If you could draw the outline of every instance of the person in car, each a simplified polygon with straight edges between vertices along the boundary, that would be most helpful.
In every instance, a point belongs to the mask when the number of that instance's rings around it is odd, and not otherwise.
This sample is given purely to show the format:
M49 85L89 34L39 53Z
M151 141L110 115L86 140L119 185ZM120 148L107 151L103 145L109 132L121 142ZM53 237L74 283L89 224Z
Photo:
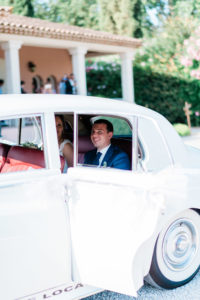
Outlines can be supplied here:
M61 115L56 115L55 118L57 134L59 149L60 155L64 157L65 159L64 173L66 173L68 167L72 167L73 165L73 148L72 144L70 140L65 138L64 129L65 128L64 117Z
M90 151L85 154L84 159L84 164L92 165L96 165L98 167L108 167L127 170L130 170L130 161L128 155L117 146L111 144L111 139L113 135L113 126L111 122L103 119L100 119L95 121L92 127L91 134L91 140L96 149Z

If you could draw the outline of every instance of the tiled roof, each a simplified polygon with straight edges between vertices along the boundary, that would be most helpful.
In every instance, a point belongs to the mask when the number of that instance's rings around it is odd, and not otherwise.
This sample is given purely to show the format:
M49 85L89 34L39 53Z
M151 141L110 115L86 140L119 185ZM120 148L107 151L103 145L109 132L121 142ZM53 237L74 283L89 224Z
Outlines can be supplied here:
M121 46L133 48L137 48L141 46L141 40L124 36L114 35L110 33L106 32L97 31L76 26L71 26L61 23L56 23L34 18L26 17L12 14L12 8L10 7L0 6L0 33L12 34L19 35L50 38L65 40L76 41L88 43L97 43L111 45Z

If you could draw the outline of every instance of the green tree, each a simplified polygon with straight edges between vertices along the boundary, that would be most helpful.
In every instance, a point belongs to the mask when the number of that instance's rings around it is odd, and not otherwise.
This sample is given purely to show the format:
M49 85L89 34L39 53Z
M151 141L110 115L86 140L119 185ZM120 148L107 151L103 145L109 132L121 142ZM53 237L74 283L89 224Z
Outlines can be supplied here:
M7 6L11 4L9 2L11 1L7 0L0 0L0 6Z
M61 22L63 21L62 16L63 2L65 1L59 0L50 0L47 2L40 2L36 0L35 1L35 6L34 4L35 11L35 15L33 15L37 18L44 19L54 22Z
M135 24L134 33L133 32L134 37L138 38L142 38L143 36L142 24L143 22L144 9L143 5L142 0L136 0L136 1L133 8L133 19L135 20Z
M30 0L15 0L14 3L14 12L16 12L18 14L25 16L33 17L34 15L34 13L33 0L32 1Z
M134 28L136 23L133 18L132 13L135 0L120 0L122 1L114 0L109 0L111 1L103 0L99 0L99 8L100 12L99 17L99 26L100 30L107 31L108 31L114 34L126 35L127 36L133 36Z
M160 25L162 26L165 22L166 18L170 16L174 16L185 17L194 16L198 18L200 17L200 4L199 0L159 0L161 1L155 0L142 0L142 2L146 10L146 13L149 17L149 15L153 10L155 16L158 18L159 22L159 27Z
M43 19L50 20L49 17L49 12L50 10L49 3L43 2L40 3L36 2L34 7L35 13L34 17L35 16L37 18Z
M97 0L69 0L67 1L57 0L56 6L59 2L60 12L60 17L62 21L62 22L66 22L71 25L73 25L90 28L97 29L98 29L98 9Z
M34 15L34 0L0 0L0 5L2 5L13 6L14 10L13 9L14 13L19 14L25 16L33 17Z
M135 63L149 68L155 72L167 74L180 77L185 75L184 69L180 62L180 58L182 55L183 44L185 39L188 39L191 34L197 26L198 21L193 17L184 18L177 17L168 17L165 22L161 30L157 31L154 35L154 38L148 39L144 42L143 49L138 51L135 59Z
M191 1L185 0L168 0L166 3L166 7L165 12L167 12L167 15L174 16L181 16L183 17L188 16L192 16L199 17L200 15L200 4L199 0L189 0Z

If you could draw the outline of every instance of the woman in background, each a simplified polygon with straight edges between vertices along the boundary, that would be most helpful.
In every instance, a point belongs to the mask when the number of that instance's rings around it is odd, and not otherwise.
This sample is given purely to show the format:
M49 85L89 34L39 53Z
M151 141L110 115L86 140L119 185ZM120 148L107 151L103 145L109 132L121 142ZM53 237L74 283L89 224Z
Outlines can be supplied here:
M45 84L43 89L43 93L48 94L52 94L53 92L53 90L50 78L47 78L47 80Z

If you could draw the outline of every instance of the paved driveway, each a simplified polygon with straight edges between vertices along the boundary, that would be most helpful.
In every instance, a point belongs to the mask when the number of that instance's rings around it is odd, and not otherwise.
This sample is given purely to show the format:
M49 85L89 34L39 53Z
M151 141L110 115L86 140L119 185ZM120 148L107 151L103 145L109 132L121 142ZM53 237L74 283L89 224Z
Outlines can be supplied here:
M198 128L192 128L191 130L191 134L192 135L188 136L182 138L185 144L187 144L195 147L200 148L200 127L196 127Z

